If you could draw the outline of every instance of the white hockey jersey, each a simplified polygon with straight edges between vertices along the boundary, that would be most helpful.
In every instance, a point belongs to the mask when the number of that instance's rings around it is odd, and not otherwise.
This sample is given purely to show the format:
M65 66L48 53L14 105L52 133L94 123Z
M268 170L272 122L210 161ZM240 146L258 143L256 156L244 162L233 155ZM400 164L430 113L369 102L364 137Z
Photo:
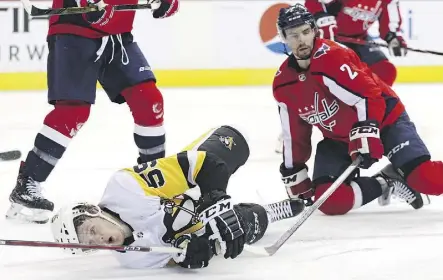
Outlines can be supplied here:
M184 193L189 192L196 184L196 180L205 160L206 153L202 151L186 151L173 156L159 159L149 163L118 171L109 180L99 205L104 211L109 210L111 214L116 215L133 229L134 234L142 236L141 240L136 238L133 243L124 245L141 246L171 246L170 241L182 234L193 232L200 235L204 230L202 223L193 219L193 215L176 208L165 207L164 200L172 200L176 204L195 212L197 202ZM171 261L173 255L160 253L124 252L113 252L122 266L134 268L156 268L163 267Z

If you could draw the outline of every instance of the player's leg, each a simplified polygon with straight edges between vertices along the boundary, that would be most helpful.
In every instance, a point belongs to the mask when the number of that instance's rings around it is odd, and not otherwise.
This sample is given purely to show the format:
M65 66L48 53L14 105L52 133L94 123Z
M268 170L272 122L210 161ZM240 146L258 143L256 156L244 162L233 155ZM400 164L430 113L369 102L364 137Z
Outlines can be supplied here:
M33 209L34 217L24 217L27 219L46 223L47 219L45 212L53 210L54 204L44 198L41 194L40 183L46 180L57 163L62 157L70 142L89 117L90 107L94 102L95 98L97 76L100 62L94 63L95 53L99 46L96 40L68 35L56 35L50 37L48 42L49 50L47 65L48 93L48 99L50 104L54 105L53 110L48 113L43 122L43 126L36 136L33 149L29 152L25 161L21 165L15 189L11 192L10 199L12 205L7 214L7 218L23 218L20 211L24 207Z
M381 136L385 149L386 155L391 162L394 168L406 182L408 186L423 194L434 195L439 195L443 194L443 163L440 161L430 161L431 157L429 151L417 132L415 126L406 113L404 113L395 124L383 130Z
M236 129L230 126L225 125L210 130L198 138L184 149L185 151L190 150L206 151L206 152L214 154L226 163L231 174L235 173L238 168L246 163L250 153L247 141L243 135Z
M392 62L391 63L379 47L371 45L359 45L346 43L346 45L352 49L358 54L362 61L366 63L373 72L386 83L391 87L395 81L397 74L396 68ZM367 40L372 40L368 36Z
M245 236L246 244L251 244L256 242L262 238L269 224L275 222L285 219L291 218L296 216L302 212L305 206L301 200L291 200L287 199L279 202L263 205L251 203L241 203L234 206L234 209L245 232Z
M330 215L340 215L345 214L353 209L356 209L378 198L383 192L383 187L376 178L368 177L360 177L358 172L354 172L324 203L319 209L325 214ZM313 182L315 189L315 199L319 198L345 170L352 162L348 154L348 144L330 139L324 139L318 143L316 152L313 176Z
M112 60L100 76L99 80L104 89L112 101L120 104L126 102L130 109L134 120L134 141L139 150L139 163L153 160L165 156L165 131L163 125L163 98L161 93L157 87L155 78L146 59L136 43L134 42L131 34L125 33L121 37L113 36L113 38L116 50Z

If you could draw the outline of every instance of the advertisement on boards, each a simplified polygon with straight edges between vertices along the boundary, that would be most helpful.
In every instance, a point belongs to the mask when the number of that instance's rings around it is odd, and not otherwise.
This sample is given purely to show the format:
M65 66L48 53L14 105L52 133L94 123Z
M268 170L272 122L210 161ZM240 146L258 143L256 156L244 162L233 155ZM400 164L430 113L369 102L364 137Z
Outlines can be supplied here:
M182 0L179 12L172 17L160 20L152 18L151 11L147 10L137 11L133 31L134 37L156 74L172 85L222 85L231 83L233 85L251 85L268 84L272 79L272 75L286 57L285 53L286 49L277 34L276 21L279 9L296 2L290 1L252 0L248 1L210 1ZM46 69L46 58L48 53L46 38L49 20L40 18L30 18L19 1L0 1L0 57L0 73L9 73L8 78L20 80L20 73L26 72L31 82L33 73L44 73ZM443 1L400 1L401 12L403 20L402 27L409 46L420 49L443 51L441 39L435 31L439 27L434 27L443 9ZM399 58L388 56L399 68L399 81L430 81L442 81L440 74L443 70L443 56L424 54L409 52L407 56ZM378 25L374 24L368 31L378 41ZM51 1L32 1L38 7L51 7ZM388 54L387 49L383 51Z

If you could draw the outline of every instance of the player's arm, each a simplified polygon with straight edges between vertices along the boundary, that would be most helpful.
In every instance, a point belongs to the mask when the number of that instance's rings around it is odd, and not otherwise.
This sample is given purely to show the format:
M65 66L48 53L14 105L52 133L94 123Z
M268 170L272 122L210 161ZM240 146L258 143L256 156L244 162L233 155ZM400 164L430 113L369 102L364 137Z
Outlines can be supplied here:
M274 86L274 96L278 104L283 136L283 162L280 167L281 178L286 188L287 194L292 199L300 198L305 199L310 199L313 194L311 181L308 175L306 163L310 157L312 150L311 142L312 126L301 119L297 112L295 112L289 108L285 101L284 87Z
M373 77L371 71L363 64L355 53L343 46L343 49L335 49L323 57L322 65L329 65L320 71L312 74L321 75L324 85L328 88L331 93L344 103L355 108L355 112L357 121L353 126L349 135L349 153L354 160L358 155L364 155L365 159L362 167L367 168L383 156L383 146L380 137L379 125L383 122L386 110L386 102L383 96L382 89Z
M316 20L316 24L319 30L319 36L326 39L335 40L335 34L337 31L337 26L336 17L340 11L342 7L341 0L305 0L305 6L314 16Z
M402 19L399 6L399 0L383 0L381 6L381 13L379 17L379 27L380 37L385 40L388 44L389 50L391 55L398 56L402 56L406 55L406 49L400 47L406 47L407 45L405 40L401 29Z

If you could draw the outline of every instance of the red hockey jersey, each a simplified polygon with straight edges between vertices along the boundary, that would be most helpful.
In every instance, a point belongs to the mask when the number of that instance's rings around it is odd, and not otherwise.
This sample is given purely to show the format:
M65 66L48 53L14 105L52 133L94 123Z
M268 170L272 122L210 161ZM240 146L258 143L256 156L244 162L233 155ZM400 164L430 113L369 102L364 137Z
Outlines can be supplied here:
M132 31L135 15L135 11L121 11L115 13L110 22L100 28L93 27L85 20L81 14L73 15L53 16L50 18L48 35L57 34L72 34L90 38L98 38L113 34L119 34ZM73 7L80 6L80 0L53 0L52 8ZM139 0L104 0L105 3L110 5L133 4L137 4Z
M355 37L366 37L368 28L376 21L379 20L379 27L380 37L384 39L389 31L396 33L401 32L400 30L402 21L400 13L398 0L333 0L326 4L322 4L322 2L329 2L322 0L306 0L305 5L308 10L313 13L316 18L325 13L336 16L337 25L337 34L342 36Z
M274 77L273 88L274 97L278 103L283 132L284 154L285 167L290 168L297 164L304 164L311 156L311 138L312 126L316 126L322 133L325 138L330 138L349 143L349 133L354 123L366 120L376 120L380 125L380 129L395 122L398 117L404 112L404 107L398 97L392 89L378 78L359 58L355 52L340 44L329 40L317 38L314 45L309 69L305 71L300 69L294 56L290 56L281 66Z

